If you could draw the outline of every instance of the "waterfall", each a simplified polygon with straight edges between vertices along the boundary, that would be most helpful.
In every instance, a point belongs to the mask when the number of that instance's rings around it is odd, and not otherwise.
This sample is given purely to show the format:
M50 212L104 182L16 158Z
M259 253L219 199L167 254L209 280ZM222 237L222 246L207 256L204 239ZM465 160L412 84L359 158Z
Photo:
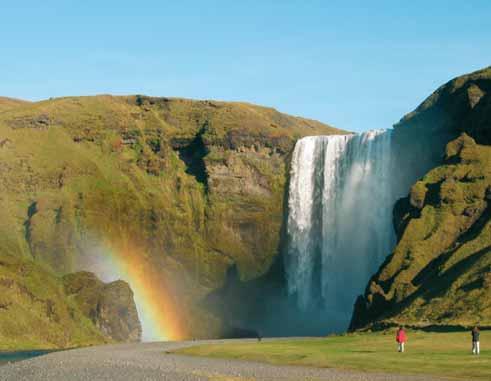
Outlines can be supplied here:
M369 279L376 271L395 243L395 238L392 225L392 207L398 196L392 175L391 131L376 130L360 134L304 137L297 142L292 156L289 190L287 231L288 235L288 248L285 258L285 264L289 293L302 311L320 311L331 328L340 330L347 328L356 296L362 293Z

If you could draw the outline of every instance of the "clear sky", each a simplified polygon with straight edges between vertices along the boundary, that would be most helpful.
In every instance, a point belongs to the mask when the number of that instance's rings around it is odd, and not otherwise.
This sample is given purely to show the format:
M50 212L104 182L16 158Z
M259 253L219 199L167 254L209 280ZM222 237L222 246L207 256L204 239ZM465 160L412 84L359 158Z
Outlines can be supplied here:
M261 0L253 1L170 1L136 0L130 1L76 0L0 1L0 95L36 100L66 95L115 94L141 94L195 98L246 101L274 107L284 112L316 119L353 131L389 127L417 105L438 86L455 76L491 65L491 1L434 0L286 1Z

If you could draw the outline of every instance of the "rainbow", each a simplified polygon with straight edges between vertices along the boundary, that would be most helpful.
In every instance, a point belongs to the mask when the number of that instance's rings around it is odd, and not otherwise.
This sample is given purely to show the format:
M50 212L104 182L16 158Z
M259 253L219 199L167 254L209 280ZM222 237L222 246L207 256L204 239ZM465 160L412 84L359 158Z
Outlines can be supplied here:
M89 268L106 281L111 280L121 279L127 282L133 291L136 306L142 327L142 341L156 341L179 340L185 338L185 334L175 298L171 292L162 273L157 271L155 267L146 258L144 251L134 247L130 247L126 244L124 248L117 248L113 245L105 244L95 263Z

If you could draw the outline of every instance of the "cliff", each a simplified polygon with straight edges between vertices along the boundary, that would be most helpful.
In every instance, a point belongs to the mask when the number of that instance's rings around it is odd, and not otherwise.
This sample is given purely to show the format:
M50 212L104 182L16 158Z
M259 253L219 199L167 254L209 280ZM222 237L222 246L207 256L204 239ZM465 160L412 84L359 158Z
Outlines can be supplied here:
M278 252L290 152L298 138L307 135L339 133L336 129L318 122L282 114L273 109L248 104L137 96L117 97L116 96L68 97L33 103L21 103L0 112L0 238L2 251L11 256L26 258L47 267L59 275L81 270L99 271L100 257L112 253L143 273L155 289L162 289L179 319L179 333L173 333L173 338L217 335L223 325L219 318L199 307L208 293L223 287L228 269L234 267L241 282L257 278L268 272Z
M357 300L351 324L352 329L402 324L418 326L461 326L480 325L491 326L491 222L490 218L491 188L491 67L477 72L454 79L440 88L420 105L415 111L407 115L395 127L395 135L399 142L399 146L414 152L412 156L403 153L400 165L411 165L424 157L433 159L425 162L432 168L418 181L412 185L408 196L399 200L394 207L394 225L398 238L398 242L393 252L369 282L365 294ZM426 156L414 155L423 152Z

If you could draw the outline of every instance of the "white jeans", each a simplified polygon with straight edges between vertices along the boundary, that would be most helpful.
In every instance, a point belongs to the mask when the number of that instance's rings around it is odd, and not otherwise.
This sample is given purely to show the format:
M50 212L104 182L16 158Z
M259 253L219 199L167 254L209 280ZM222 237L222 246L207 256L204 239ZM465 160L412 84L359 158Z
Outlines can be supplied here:
M398 344L398 351L400 352L404 352L405 347L405 343L403 342L399 343Z
M480 353L480 345L479 341L473 341L472 346L472 353L475 354L479 355Z

